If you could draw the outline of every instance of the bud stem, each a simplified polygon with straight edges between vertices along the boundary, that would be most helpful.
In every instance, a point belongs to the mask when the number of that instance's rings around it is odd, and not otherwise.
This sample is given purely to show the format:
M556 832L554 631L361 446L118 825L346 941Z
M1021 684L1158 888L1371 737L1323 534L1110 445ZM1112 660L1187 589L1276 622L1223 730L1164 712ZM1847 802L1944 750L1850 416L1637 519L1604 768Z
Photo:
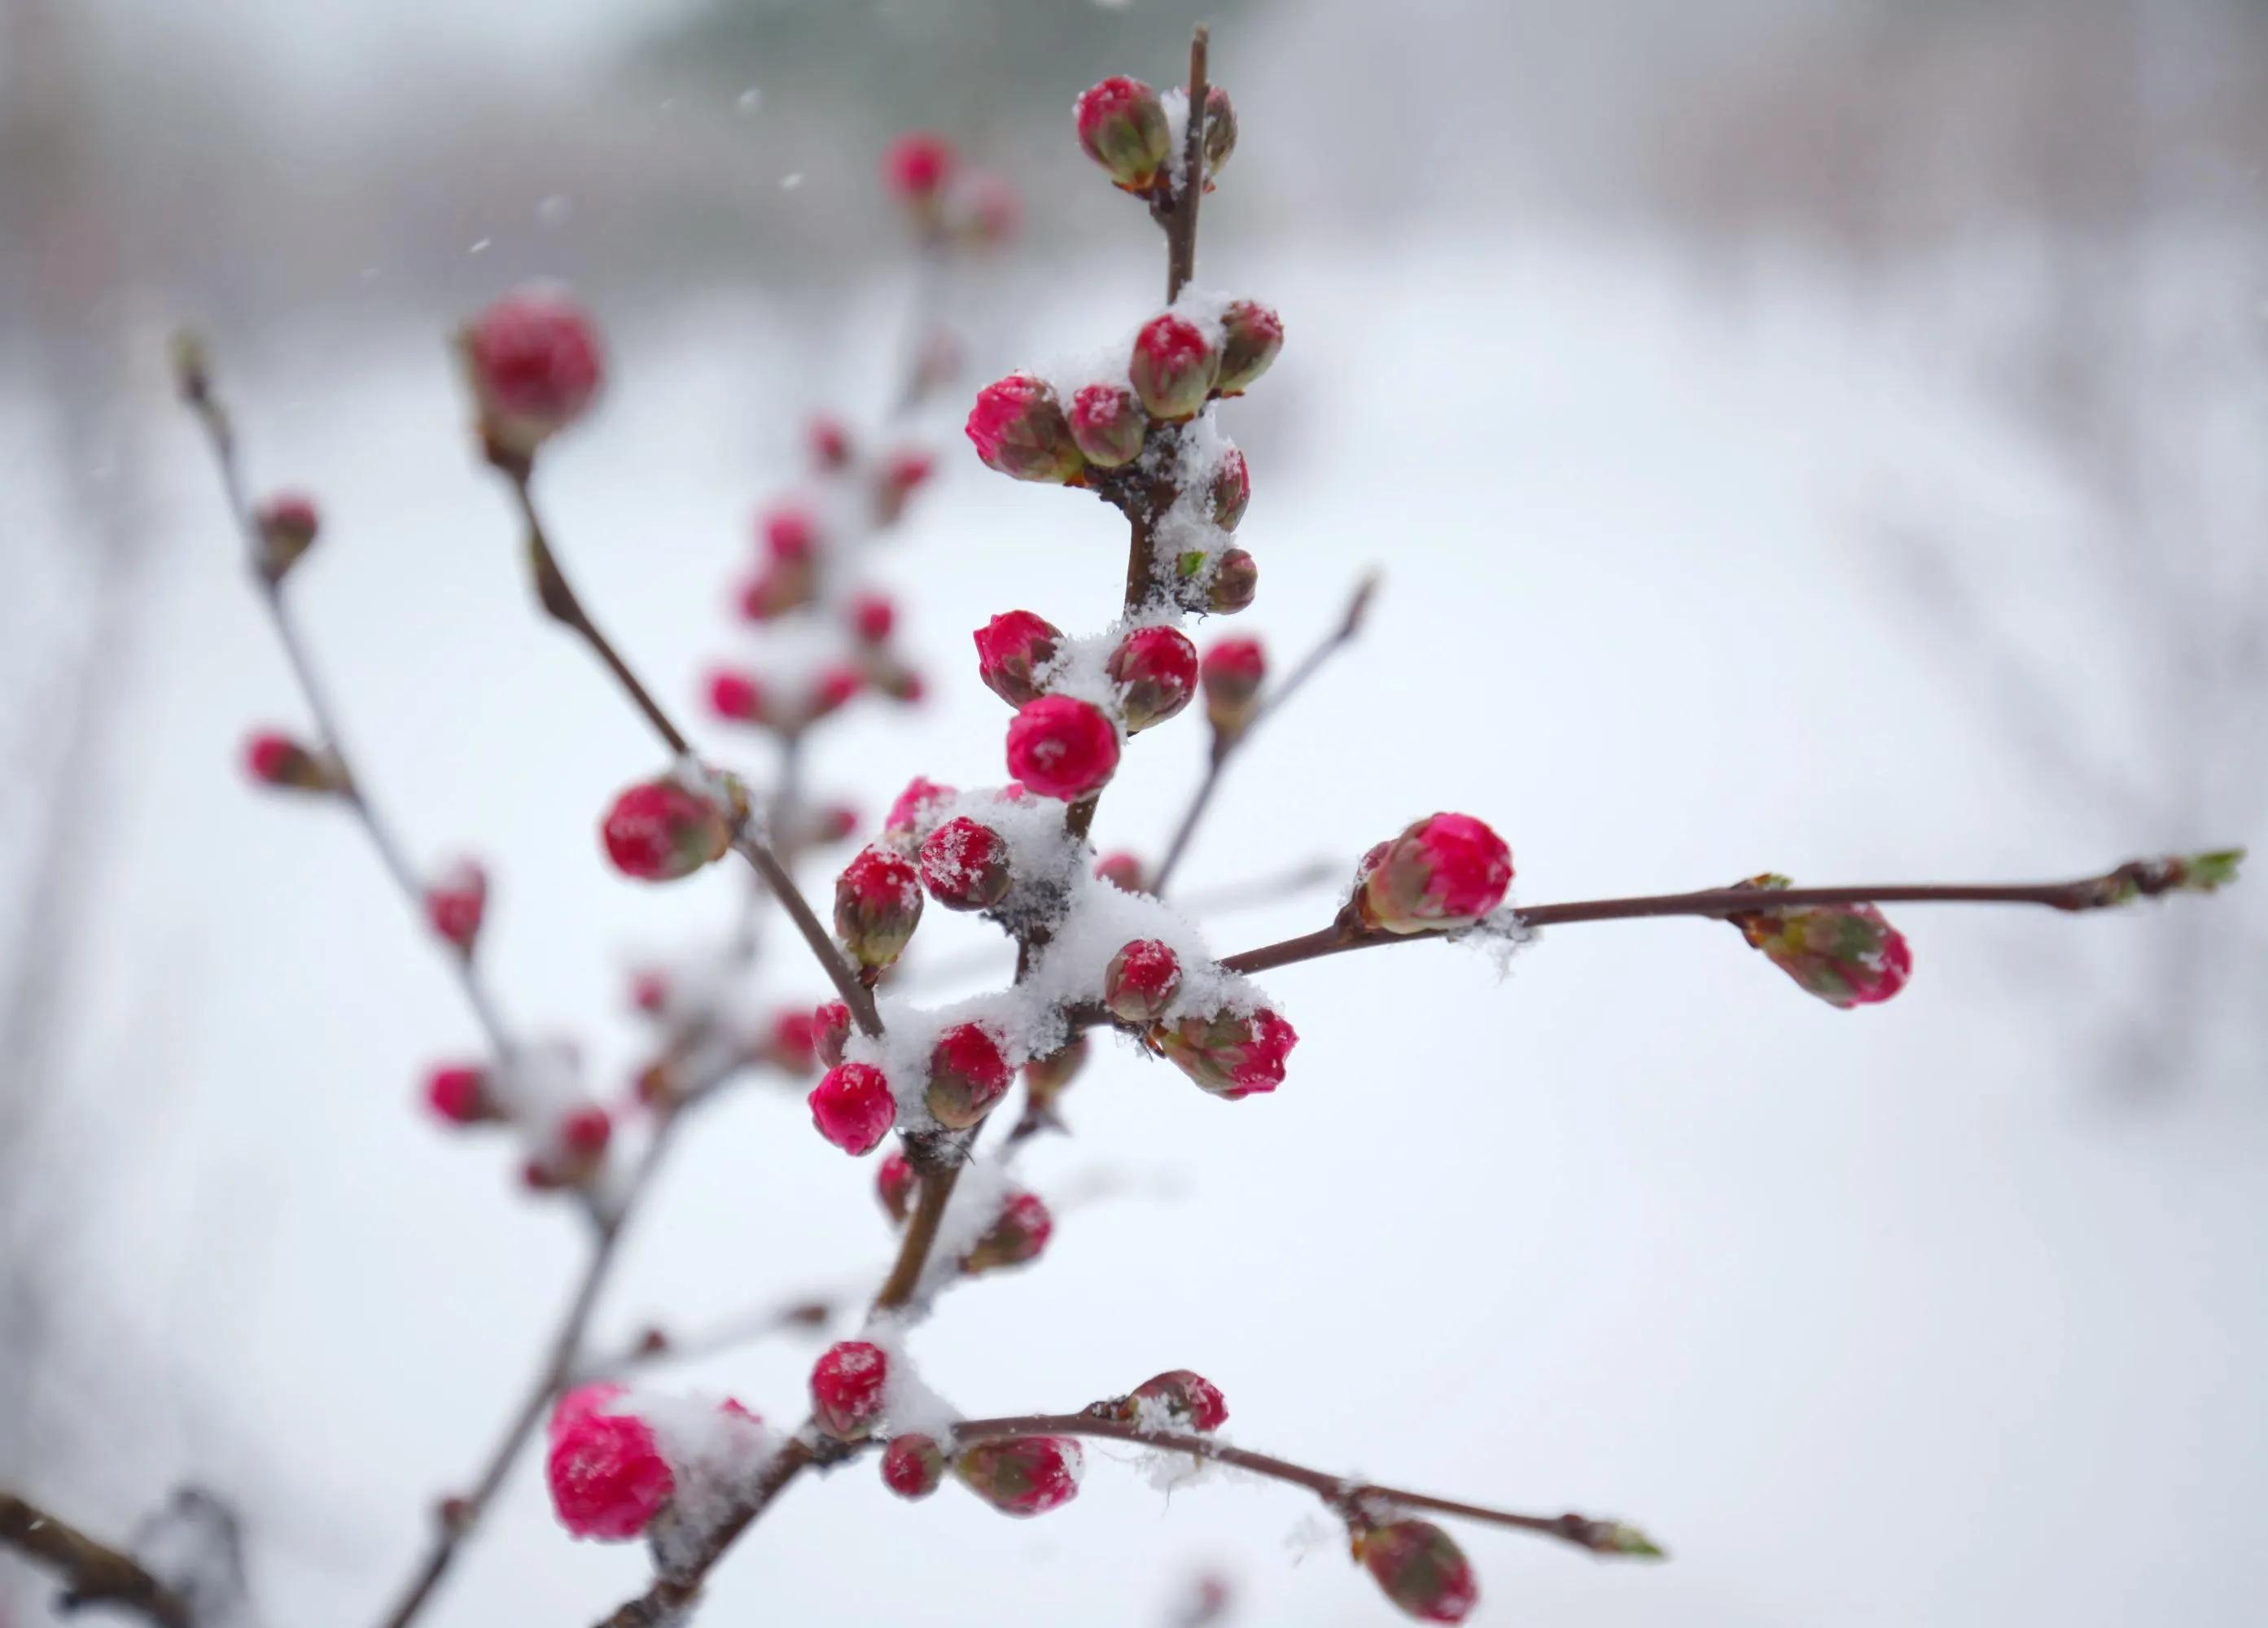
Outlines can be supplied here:
M1182 152L1176 180L1176 202L1167 229L1169 266L1167 304L1176 301L1193 277L1199 206L1204 190L1203 141L1207 121L1209 32L1203 24L1194 29L1190 46L1188 114Z

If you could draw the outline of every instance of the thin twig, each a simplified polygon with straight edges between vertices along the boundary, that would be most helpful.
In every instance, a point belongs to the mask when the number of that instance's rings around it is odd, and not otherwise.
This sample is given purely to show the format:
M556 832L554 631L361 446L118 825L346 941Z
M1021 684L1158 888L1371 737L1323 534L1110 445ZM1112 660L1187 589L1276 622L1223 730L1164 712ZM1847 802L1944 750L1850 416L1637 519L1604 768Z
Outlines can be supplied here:
M772 1302L689 1334L672 1334L656 1325L609 1356L585 1360L578 1364L575 1377L578 1383L625 1373L656 1364L693 1361L745 1346L775 1334L819 1332L835 1314L838 1302L833 1298L809 1295L784 1303Z
M1233 1446L1204 1434L1147 1429L1132 1423L1084 1414L1005 1417L961 1421L952 1427L955 1443L1043 1436L1078 1436L1107 1439L1169 1452L1183 1453L1307 1489L1342 1517L1374 1521L1394 1509L1420 1509L1548 1536L1599 1554L1663 1558L1663 1552L1636 1529L1622 1523L1576 1515L1539 1516L1438 1498L1428 1494L1352 1480Z
M5 1489L0 1489L0 1543L60 1577L66 1587L59 1609L103 1603L131 1611L162 1628L195 1628L188 1603L127 1553L99 1541Z
M1250 738L1261 722L1284 705L1306 685L1331 656L1358 637L1380 580L1375 571L1359 578L1339 622L1260 704L1239 730L1228 734L1216 733L1204 777L1177 826L1152 888L1162 898L1167 883L1181 861L1232 757Z
M490 460L512 484L526 530L526 547L539 600L547 614L580 637L607 668L663 743L680 759L695 755L686 737L620 653L591 619L559 564L533 499L531 463L492 449ZM863 1033L873 1037L882 1033L877 1006L769 844L745 822L733 836L733 848L749 862L782 903Z
M1193 30L1190 50L1186 129L1175 206L1167 233L1169 252L1167 305L1176 300L1193 277L1199 208L1204 187L1203 149L1207 117L1207 61L1209 33L1201 24Z
M1774 889L1736 888L1577 902L1520 909L1513 912L1518 924L1530 929L1595 921L1686 916L1713 918L1802 907L1880 903L1981 903L2041 906L2067 912L2102 909L2194 886L2183 879L2183 860L2132 860L2102 874L2066 881L2021 884L1894 884ZM1454 935L1387 933L1343 921L1324 929L1226 957L1221 964L1231 971L1249 974L1359 949Z

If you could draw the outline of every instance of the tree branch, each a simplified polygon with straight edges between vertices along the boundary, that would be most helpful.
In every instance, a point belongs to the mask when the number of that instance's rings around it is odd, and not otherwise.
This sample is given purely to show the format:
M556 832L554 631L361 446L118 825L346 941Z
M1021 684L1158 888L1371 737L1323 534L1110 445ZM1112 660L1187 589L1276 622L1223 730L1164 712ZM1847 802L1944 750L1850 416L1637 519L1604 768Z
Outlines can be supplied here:
M1193 30L1189 60L1188 115L1175 206L1167 230L1168 251L1167 305L1176 300L1193 277L1199 208L1204 188L1203 146L1207 117L1207 66L1209 32L1201 24Z
M1203 1434L1146 1429L1138 1425L1082 1413L1006 1417L963 1421L953 1426L955 1443L1040 1436L1079 1436L1106 1439L1194 1456L1307 1489L1344 1518L1376 1520L1388 1509L1420 1509L1548 1536L1597 1554L1660 1558L1664 1553L1635 1529L1620 1522L1595 1520L1576 1514L1538 1516L1447 1499L1422 1493L1352 1480L1239 1448Z
M1196 829L1210 803L1229 760L1248 740L1263 720L1289 702L1333 654L1357 637L1380 581L1374 571L1359 578L1338 624L1300 661L1234 734L1216 735L1204 775L1181 820L1161 862L1152 889L1160 897L1188 848Z
M2034 905L2070 912L2115 907L2135 899L2178 891L2206 891L2232 877L2241 849L2206 855L2130 861L2103 874L2065 881L2021 884L1894 884L1774 889L1736 888L1543 905L1510 912L1517 924L1530 929L1585 922L1683 916L1720 919L1742 914L1806 907L1878 903L1986 903ZM1400 935L1369 930L1344 917L1328 928L1226 957L1221 964L1231 971L1250 974L1358 949L1461 936L1435 933Z
M134 1612L162 1628L195 1628L188 1602L128 1554L107 1545L4 1488L0 1490L0 1543L63 1579L66 1589L60 1604L65 1608L106 1602Z

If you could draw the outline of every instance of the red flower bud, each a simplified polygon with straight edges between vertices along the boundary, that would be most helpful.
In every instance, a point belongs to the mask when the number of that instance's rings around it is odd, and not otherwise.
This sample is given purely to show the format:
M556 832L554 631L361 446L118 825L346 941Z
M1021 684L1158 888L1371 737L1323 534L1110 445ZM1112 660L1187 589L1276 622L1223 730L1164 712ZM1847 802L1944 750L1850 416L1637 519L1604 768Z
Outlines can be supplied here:
M1000 1268L1024 1264L1039 1257L1053 1232L1053 1219L1047 1205L1035 1195L1020 1190L1007 1196L997 1219L960 1263L963 1273L973 1276Z
M768 557L779 564L803 565L813 563L818 549L820 532L815 518L805 508L789 505L766 512L758 518L758 531Z
M576 1413L554 1416L546 1477L559 1521L577 1537L621 1541L639 1536L668 1504L675 1491L675 1477L660 1451L652 1425L632 1414L600 1411L610 1397L603 1397Z
M1064 484L1082 480L1086 465L1062 409L1052 390L1042 381L1020 373L1000 379L980 392L964 429L983 462L995 470L1021 480Z
M725 815L710 799L672 779L663 778L630 786L618 795L602 821L601 832L607 853L617 870L634 879L657 882L684 878L722 856L730 845L731 829Z
M1180 991L1182 971L1176 954L1160 940L1145 939L1130 942L1116 953L1106 967L1103 981L1103 1001L1111 1013L1127 1022L1146 1024L1159 1019Z
M865 674L859 668L845 664L833 664L821 672L806 706L803 721L806 725L830 715L856 697L865 687Z
M1001 1512L1017 1517L1032 1517L1059 1506L1075 1497L1083 1470L1083 1455L1076 1439L1034 1437L978 1443L960 1454L954 1467L957 1479Z
M654 969L644 969L632 973L630 984L630 1003L634 1008L650 1015L660 1015L670 1001L671 987L667 975Z
M1185 707L1197 687L1198 665L1196 650L1186 636L1173 627L1156 626L1135 630L1112 652L1106 670L1116 684L1120 710L1130 735L1172 717Z
M1115 76L1094 85L1079 96L1074 108L1076 134L1082 150L1108 172L1121 189L1138 193L1150 189L1159 180L1168 156L1170 136L1163 105L1156 92L1142 81Z
M1174 1427L1209 1433L1218 1430L1229 1416L1223 1394L1209 1381L1189 1370L1174 1370L1156 1375L1119 1402L1113 1411L1115 1418L1151 1429Z
M797 1075L807 1075L817 1064L817 1037L814 1013L804 1009L792 1009L777 1013L772 1019L763 1050L767 1058L784 1072Z
M1298 1039L1292 1025L1270 1010L1263 1009L1248 1015L1226 1011L1210 1016L1187 1015L1174 1024L1152 1029L1152 1037L1167 1057L1206 1091L1232 1100L1275 1090L1283 1081L1287 1057Z
M504 295L479 313L461 333L462 349L486 438L497 449L524 460L546 439L583 415L602 383L603 361L594 327L587 313L563 291L528 287Z
M1171 422L1187 419L1202 408L1211 393L1218 373L1220 354L1201 328L1184 319L1167 313L1153 319L1138 330L1128 372L1139 402L1152 416Z
M819 1358L811 1374L810 1389L814 1418L824 1431L843 1440L862 1440L880 1418L887 1377L888 1356L880 1347L865 1341L843 1341L833 1345Z
M277 787L314 792L336 792L344 789L346 778L328 754L307 747L283 734L270 732L253 734L245 744L244 760L247 771L256 782Z
M567 1390L556 1402L547 1426L547 1440L556 1442L563 1433L587 1417L608 1411L610 1403L628 1394L626 1386L610 1381L596 1381Z
M1101 468L1119 468L1140 455L1149 427L1149 417L1133 392L1127 386L1107 382L1086 385L1075 395L1068 420L1076 444L1090 463Z
M917 1195L920 1179L909 1158L902 1151L892 1150L878 1163L876 1177L877 1195L895 1225L904 1226Z
M739 590L738 609L744 619L757 622L769 622L809 604L815 595L815 574L808 564L789 562L774 562L747 580Z
M921 846L919 866L922 879L931 895L946 907L958 910L984 910L998 903L1006 895L1012 880L1007 843L997 831L967 816L958 816L938 826Z
M996 1039L977 1023L963 1023L946 1029L939 1037L932 1051L925 1101L932 1116L950 1129L965 1129L980 1123L1008 1089L1012 1075Z
M997 615L973 636L980 659L980 680L1010 705L1021 707L1041 695L1032 673L1055 658L1063 637L1059 630L1033 612L1016 610Z
M1251 491L1248 464L1241 451L1232 447L1223 454L1207 487L1207 501L1214 524L1225 530L1234 530L1248 508Z
M1236 116L1229 95L1220 85L1209 85L1205 104L1205 123L1202 136L1202 147L1204 172L1208 180L1223 168L1235 146L1238 131Z
M846 1062L829 1069L806 1097L815 1126L828 1141L856 1157L870 1152L884 1139L894 1123L897 1109L887 1079L880 1069L862 1063Z
M1214 614L1233 615L1249 608L1256 596L1257 564L1248 552L1240 548L1230 548L1220 556L1205 592L1204 608Z
M959 235L980 248L994 247L1012 239L1021 222L1020 199L1012 183L997 173L981 172L968 174L956 190Z
M1100 858L1094 866L1094 873L1097 878L1109 882L1123 892L1140 894L1149 891L1146 870L1139 858L1130 851L1120 851Z
M464 861L456 866L446 879L426 888L423 901L429 923L438 935L466 954L471 953L482 928L489 885L484 869L475 861Z
M1356 1532L1357 1554L1390 1601L1408 1615L1424 1622L1462 1623L1477 1601L1477 1587L1469 1561L1446 1533L1429 1521L1403 1519Z
M1011 777L1033 793L1073 801L1099 790L1114 774L1121 754L1116 733L1110 722L1096 707L1067 696L1044 696L1022 706L1007 731L1006 764Z
M1264 650L1256 639L1233 637L1218 642L1206 653L1200 671L1209 718L1215 732L1230 739L1241 733L1257 712L1259 691L1266 674Z
M888 639L895 627L895 611L894 602L884 594L869 593L857 595L850 603L850 617L853 629L858 639L872 644L880 644Z
M1221 396L1240 396L1270 367L1283 347L1284 330L1280 318L1273 309L1247 299L1231 302L1222 313L1224 336L1221 361L1216 387Z
M926 1434L910 1433L892 1438L881 1458L880 1473L885 1484L898 1496L910 1500L927 1498L940 1486L946 1466L946 1456L935 1439Z
M298 492L278 492L263 500L255 512L254 519L260 540L260 569L270 582L278 581L310 549L320 531L320 514L313 499Z
M500 1121L504 1116L488 1090L486 1072L479 1066L468 1064L450 1064L435 1067L427 1076L424 1098L433 1112L446 1122L460 1126Z
M846 839L858 828L859 819L857 810L849 805L836 804L819 810L814 821L814 839L823 843L837 842Z
M815 464L822 469L839 469L848 465L851 456L850 438L847 429L840 420L829 415L821 414L814 416L806 428L806 441Z
M916 446L895 450L887 457L877 480L874 495L877 525L890 526L900 517L911 493L929 479L935 463L930 453Z
M563 1146L571 1156L571 1162L579 1163L602 1154L611 1140L612 1121L607 1110L593 1104L571 1110L559 1121L559 1137Z
M852 1019L846 1004L838 1000L820 1005L813 1013L813 1031L814 1051L820 1062L831 1068L842 1063L843 1045L852 1031Z
M1509 847L1488 825L1467 814L1447 813L1427 816L1366 857L1359 873L1356 903L1362 920L1368 925L1401 935L1469 926L1500 905L1514 873Z
M923 829L933 820L937 804L954 795L954 789L917 775L909 781L886 814L883 825L884 836L912 837L917 841L926 833Z
M881 166L882 179L892 195L910 205L932 203L953 172L956 159L953 147L941 136L928 131L910 131L899 136L886 151Z
M886 968L896 960L917 926L924 900L915 866L902 855L873 844L859 852L840 875L836 888L835 925L844 947L862 968Z
M711 710L718 718L755 725L770 722L765 695L755 676L734 669L719 668L713 671L708 679L707 696Z
M1757 910L1727 917L1757 948L1810 994L1844 1009L1889 999L1906 985L1912 964L1910 945L1874 905L1861 903ZM1791 885L1786 877L1769 873L1749 879L1741 885L1764 890L1783 889Z

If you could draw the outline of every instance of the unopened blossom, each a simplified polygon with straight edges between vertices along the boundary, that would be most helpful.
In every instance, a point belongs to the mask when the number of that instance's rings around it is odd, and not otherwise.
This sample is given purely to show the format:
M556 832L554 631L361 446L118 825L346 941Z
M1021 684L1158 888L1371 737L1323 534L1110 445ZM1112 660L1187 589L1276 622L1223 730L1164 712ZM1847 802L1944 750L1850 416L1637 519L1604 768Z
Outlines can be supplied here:
M977 1443L960 1453L954 1471L961 1483L1002 1513L1019 1517L1032 1517L1059 1506L1075 1498L1084 1466L1080 1445L1071 1438L1031 1437Z
M906 1222L918 1192L920 1178L909 1158L902 1151L893 1150L878 1161L876 1175L876 1194L893 1222L902 1227Z
M277 732L261 732L247 738L242 757L250 777L262 785L295 790L328 792L345 790L347 778L329 753L312 748Z
M270 582L280 581L314 543L320 527L320 512L313 498L300 492L288 491L274 493L261 502L253 515L259 539L259 568Z
M828 1070L806 1098L814 1125L825 1139L855 1157L870 1152L885 1138L895 1120L896 1105L887 1078L879 1068L863 1063L845 1062Z
M1199 665L1194 645L1179 630L1163 625L1136 629L1123 638L1108 658L1106 672L1116 685L1120 711L1129 733L1137 733L1173 717L1185 707L1197 689Z
M1476 1602L1478 1591L1470 1565L1454 1542L1437 1525L1420 1520L1402 1520L1356 1530L1356 1547L1359 1558L1389 1600L1407 1615L1421 1621L1454 1624L1463 1621Z
M893 802L883 818L883 835L915 849L933 824L939 805L954 795L954 789L918 775L913 777Z
M1209 85L1205 104L1205 122L1200 141L1204 173L1209 182L1225 166L1234 149L1239 130L1232 100L1224 87L1216 85Z
M1509 845L1487 824L1467 814L1442 812L1416 821L1394 839L1372 850L1359 868L1355 905L1363 921L1370 926L1401 934L1450 930L1472 924L1500 906L1514 874Z
M1095 876L1128 893L1145 893L1149 891L1148 873L1139 857L1130 851L1116 851L1098 858L1092 870Z
M808 508L791 504L767 510L757 517L757 534L767 557L781 564L807 565L815 559L821 534L817 518Z
M1228 1418L1228 1411L1220 1389L1201 1375L1189 1370L1173 1370L1153 1376L1115 1404L1112 1415L1126 1422L1152 1425L1165 1425L1205 1433L1216 1432Z
M1167 161L1170 136L1162 100L1152 87L1138 80L1119 76L1105 79L1080 94L1074 106L1075 131L1081 148L1109 173L1114 182L1123 189L1139 194L1156 185Z
M933 132L917 130L900 135L886 151L880 168L885 185L892 195L909 206L932 203L954 173L956 155L948 141Z
M601 834L608 858L622 873L641 880L661 881L684 878L721 857L730 845L731 828L725 814L710 797L670 777L634 785L618 794L601 822Z
M1246 549L1232 547L1224 552L1217 563L1204 591L1204 608L1215 614L1233 615L1249 608L1256 597L1257 564Z
M774 1014L763 1036L762 1056L774 1065L790 1075L808 1075L818 1064L817 1039L813 1012L794 1007Z
M443 1120L459 1126L498 1121L504 1116L489 1089L487 1072L476 1064L453 1064L434 1067L426 1077L424 1096L430 1109Z
M718 668L711 671L706 684L706 696L711 711L720 719L761 726L770 721L767 700L762 683L751 674L733 668Z
M881 1480L895 1494L910 1500L929 1497L940 1485L946 1469L946 1458L936 1439L920 1433L895 1436L887 1445L880 1462Z
M1234 530L1248 507L1251 491L1248 467L1242 453L1232 446L1222 454L1206 487L1207 504L1213 523L1224 530Z
M1068 418L1078 447L1092 465L1113 469L1129 463L1142 453L1151 420L1138 398L1126 384L1099 382L1082 387L1074 396Z
M1117 732L1108 718L1092 704L1066 696L1044 696L1022 706L1007 731L1006 765L1011 777L1033 793L1074 801L1100 790L1114 774L1121 756Z
M1020 707L1039 697L1041 691L1034 678L1035 671L1055 659L1064 637L1059 630L1033 611L1013 610L997 615L973 636L979 659L979 677L985 686L1011 705Z
M1872 903L1851 903L1761 910L1728 917L1756 947L1808 992L1844 1009L1888 1000L1906 986L1913 961L1908 941ZM1742 886L1769 891L1789 888L1787 877L1768 873L1747 880Z
M1200 672L1208 718L1217 734L1230 740L1241 734L1258 711L1260 689L1268 672L1264 651L1257 639L1233 637L1218 641L1204 655Z
M512 459L525 460L549 437L579 418L587 409L604 379L604 362L595 327L587 312L563 291L531 286L504 295L480 313L462 330L460 343L469 379L480 411L482 433L491 446Z
M423 900L428 921L437 934L468 954L475 946L483 921L488 894L487 872L478 863L468 860L456 864L444 878L427 886Z
M1202 328L1169 312L1152 319L1138 332L1129 366L1129 379L1142 406L1152 417L1172 422L1189 418L1201 409L1212 392L1219 371L1221 352Z
M640 1536L669 1503L675 1491L675 1477L661 1452L652 1425L632 1413L607 1411L620 1395L619 1388L602 1388L612 1392L569 1410L564 1401L552 1422L545 1477L560 1521L577 1537L622 1542Z
M852 959L864 968L882 969L895 961L914 932L922 913L923 895L916 866L904 856L883 846L870 845L855 857L836 880L834 918L837 935Z
M1004 899L1012 880L1007 842L993 829L965 814L941 822L921 844L919 861L920 876L931 896L948 909L965 911L989 909Z
M1224 335L1220 366L1215 387L1222 396L1240 396L1271 366L1283 346L1284 330L1280 318L1272 308L1250 300L1236 300L1224 308L1221 319Z
M981 1025L965 1022L945 1029L932 1049L924 1101L933 1119L950 1129L964 1129L980 1123L1008 1089L1013 1075L996 1037Z
M827 414L814 415L806 426L806 441L815 464L822 470L841 469L850 462L852 452L849 431L840 419Z
M888 639L895 625L896 613L895 603L887 596L870 592L854 595L850 607L851 626L857 637L865 643L880 643Z
M810 1389L814 1416L822 1429L837 1439L854 1440L866 1436L881 1417L889 1366L888 1353L872 1343L854 1340L836 1343L816 1360L811 1375Z
M1158 939L1131 940L1118 950L1106 966L1103 981L1103 1004L1116 1016L1130 1023L1146 1024L1160 1017L1179 992L1182 976L1179 958L1170 947Z
M852 1018L848 1007L843 1001L836 1000L821 1004L813 1013L812 1029L814 1047L818 1060L829 1068L843 1062L843 1048L852 1031Z
M1161 1051L1204 1090L1232 1100L1275 1090L1283 1081L1287 1057L1299 1037L1291 1024L1271 1010L1263 1008L1248 1014L1225 1010L1210 1016L1189 1014L1174 1023L1154 1028L1151 1035Z
M1084 477L1086 465L1059 400L1044 382L1020 373L1000 379L980 392L964 429L982 460L991 468L1021 480L1062 484L1076 483Z

